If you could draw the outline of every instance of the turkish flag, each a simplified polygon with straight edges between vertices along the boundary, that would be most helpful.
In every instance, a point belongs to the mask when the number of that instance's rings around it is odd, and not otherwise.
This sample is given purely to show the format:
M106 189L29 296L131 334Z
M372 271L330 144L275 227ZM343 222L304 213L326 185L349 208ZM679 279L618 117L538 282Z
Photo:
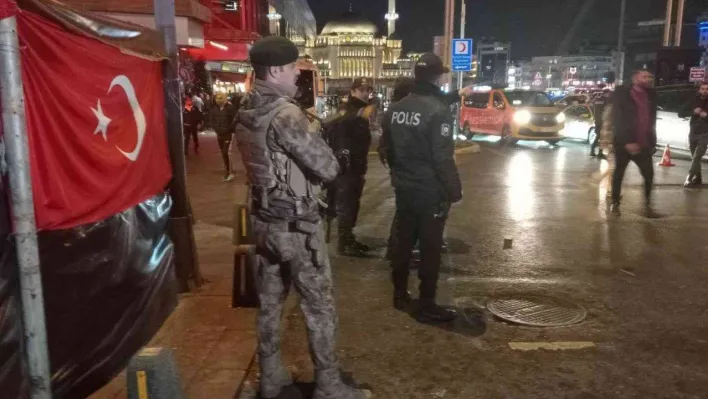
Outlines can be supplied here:
M34 199L37 224L39 229L62 229L99 221L130 208L163 191L172 177L166 138L165 107L160 62L126 53L101 41L71 32L35 14L24 12L17 14L29 138Z

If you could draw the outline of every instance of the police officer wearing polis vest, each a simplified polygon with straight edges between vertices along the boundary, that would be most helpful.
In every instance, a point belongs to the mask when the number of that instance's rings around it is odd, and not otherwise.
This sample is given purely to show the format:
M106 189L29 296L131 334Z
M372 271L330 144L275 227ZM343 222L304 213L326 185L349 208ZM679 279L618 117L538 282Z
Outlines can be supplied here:
M293 100L297 91L296 81L300 73L297 67L298 48L284 37L272 36L257 41L250 50L250 57L256 78L253 89L243 100L236 135L238 145L247 171L249 187L252 193L251 222L258 263L258 289L260 304L257 326L261 398L299 398L298 391L292 385L292 380L282 361L280 346L280 324L285 300L292 284L302 297L301 306L306 321L316 380L314 399L365 399L370 393L343 384L335 350L335 341L337 318L332 295L331 269L324 242L324 232L316 186L333 180L339 172L338 163L331 150L321 137L309 133L309 119Z
M382 127L390 132L387 158L392 171L392 182L395 191L398 223L396 245L392 261L394 289L394 307L404 311L410 303L412 297L408 291L409 265L416 240L420 242L421 259L419 272L420 284L420 306L417 313L418 320L424 322L448 322L455 319L456 313L435 303L445 223L451 204L462 200L462 190L459 175L454 159L453 118L448 101L440 89L441 80L449 71L436 54L426 53L418 60L415 67L415 83L411 94L399 102L391 106Z
M335 199L339 238L338 245L338 254L346 256L365 257L370 248L357 240L353 232L357 222L366 174L368 169L368 154L372 139L369 118L375 107L367 102L372 87L369 79L365 78L357 78L353 82L348 100L330 132L330 145L340 162L340 174L335 181L336 191Z

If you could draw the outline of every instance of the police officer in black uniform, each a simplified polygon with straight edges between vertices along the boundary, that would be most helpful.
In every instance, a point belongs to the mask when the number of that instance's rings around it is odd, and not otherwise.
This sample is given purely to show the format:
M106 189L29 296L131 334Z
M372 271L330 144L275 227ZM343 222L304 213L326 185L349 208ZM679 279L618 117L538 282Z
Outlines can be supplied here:
M590 157L598 157L600 160L605 158L601 148L599 148L600 132L603 125L603 117L604 111L610 100L611 90L603 88L603 93L595 98L592 103L595 123L595 138L591 145L591 150ZM596 149L598 149L598 153L596 154Z
M334 153L340 161L340 174L335 181L336 189L336 213L338 220L338 254L346 256L365 257L370 248L357 240L353 232L357 222L360 206L360 202L365 182L365 178L368 168L368 154L372 139L369 120L369 116L373 111L373 106L369 105L369 95L372 89L370 80L366 78L357 78L353 82L348 100L344 106L343 114L337 119L329 140Z
M421 259L419 271L420 285L420 306L417 313L418 320L424 322L449 322L456 318L456 312L438 305L435 300L440 266L444 226L451 204L462 200L461 182L454 159L453 118L449 103L440 89L441 80L449 71L436 54L428 53L423 55L417 62L415 68L415 83L411 95L391 106L383 123L383 129L390 131L387 159L392 171L392 182L395 189L398 225L396 245L392 261L394 289L394 307L400 310L407 309L412 297L408 291L409 265L416 240L420 241Z

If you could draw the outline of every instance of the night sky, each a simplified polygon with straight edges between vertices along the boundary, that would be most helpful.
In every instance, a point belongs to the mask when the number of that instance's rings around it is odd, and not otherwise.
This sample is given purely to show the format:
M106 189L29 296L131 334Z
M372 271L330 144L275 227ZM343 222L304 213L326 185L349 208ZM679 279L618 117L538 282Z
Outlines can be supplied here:
M583 3L590 0L467 0L467 37L478 39L483 36L512 41L512 58L516 59L540 55L553 55L571 26ZM401 15L396 28L404 41L405 51L432 51L432 36L443 34L444 0L397 0L397 12ZM579 27L573 45L585 40L611 43L617 40L620 0L595 0L595 4ZM388 0L308 0L321 30L325 23L347 11L351 2L355 12L360 12L379 25L379 33L386 34L384 17L388 6ZM664 17L666 0L627 0L627 23ZM695 1L687 0L685 20L694 22L697 15L702 11L708 11L708 3L703 6L704 10L699 9L703 0ZM456 10L456 19L459 26L459 10Z

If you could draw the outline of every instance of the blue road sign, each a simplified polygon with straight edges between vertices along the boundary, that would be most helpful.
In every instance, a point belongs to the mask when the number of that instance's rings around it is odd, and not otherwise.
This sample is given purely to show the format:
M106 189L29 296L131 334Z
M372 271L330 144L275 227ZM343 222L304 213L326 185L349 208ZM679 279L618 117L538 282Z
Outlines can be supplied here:
M452 44L452 58L451 62L453 71L459 71L463 72L472 70L473 50L473 39L453 39Z

